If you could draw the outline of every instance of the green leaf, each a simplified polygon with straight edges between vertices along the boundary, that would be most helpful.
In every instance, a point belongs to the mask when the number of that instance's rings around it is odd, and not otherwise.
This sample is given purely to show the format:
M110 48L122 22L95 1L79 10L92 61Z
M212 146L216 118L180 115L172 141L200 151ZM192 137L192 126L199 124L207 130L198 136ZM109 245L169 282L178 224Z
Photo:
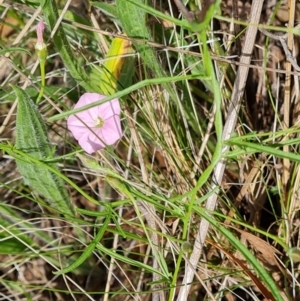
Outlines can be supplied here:
M59 275L67 273L72 271L80 266L85 260L89 258L92 253L95 249L97 244L98 244L105 232L111 217L111 212L107 212L109 213L106 213L106 219L102 226L101 227L98 233L91 243L84 251L79 257L76 261L69 266L68 267L56 272L52 272L56 275Z
M160 272L159 270L155 269L149 265L146 264L140 261L138 261L126 256L123 256L119 254L113 250L107 248L101 244L97 244L96 246L98 250L104 254L108 255L117 260L128 264L133 266L138 267L143 269L149 273L155 273L159 275L164 278L165 275Z
M287 253L288 256L292 259L294 263L299 263L300 261L300 249L295 247L294 248L290 248Z
M128 57L127 57L125 61L121 72L119 77L117 89L118 91L121 90L125 89L131 86L132 86L132 81L135 71L135 58L132 56Z
M64 25L64 29L68 37L74 39L78 39L78 37L83 38L85 38L92 42L93 40L95 41L99 40L99 35L95 32L78 27L75 31L65 24ZM64 19L84 25L87 27L93 27L92 22L90 22L90 19L85 18L80 15L76 13L76 11L67 10L64 15ZM59 10L59 14L61 14L62 10Z
M17 239L13 237L8 237L1 234L0 235L0 239L1 243L0 254L11 254L9 255L16 254L20 254L24 252L24 251L27 247L23 244Z
M35 224L27 221L24 217L24 211L18 207L14 207L3 202L0 205L0 226L2 235L6 235L6 233L12 237L17 238L20 243L27 247L31 246L38 249L39 248L35 243L34 239L39 242L39 243L44 242L48 244L49 243L53 245L53 238L47 235L47 233L42 229L37 229ZM24 234L24 229L28 229L26 230ZM34 234L32 237L32 232ZM5 183L1 183L2 185Z
M32 239L24 234L18 227L23 221L23 219L20 223L20 220L16 223L13 222L14 218L17 214L7 206L7 204L0 204L0 242L1 246L0 250L0 254L22 254L26 248L27 249L28 245L35 245Z
M10 52L23 52L31 56L31 53L27 50L23 48L19 47L12 47L8 48L5 48L0 50L0 55L3 55Z
M246 154L253 153L261 153L259 152L270 154L275 156L279 158L285 158L290 160L291 161L300 163L300 155L295 153L287 152L277 149L278 145L269 146L264 144L260 143L247 142L242 140L242 136L238 138L234 138L227 140L224 142L226 145L233 146L238 146L242 148ZM226 157L229 158L232 156L230 152ZM234 151L231 152L234 153Z
M53 150L49 142L47 135L46 127L41 115L33 102L24 91L17 87L13 87L18 99L18 106L16 122L16 148L22 151L30 156L39 160L45 160L53 157ZM73 216L74 212L63 181L57 174L51 171L42 164L32 162L27 156L18 156L16 160L18 168L25 181L25 184L29 185L32 189L47 199L52 207L64 214ZM55 164L49 164L51 168L59 172Z

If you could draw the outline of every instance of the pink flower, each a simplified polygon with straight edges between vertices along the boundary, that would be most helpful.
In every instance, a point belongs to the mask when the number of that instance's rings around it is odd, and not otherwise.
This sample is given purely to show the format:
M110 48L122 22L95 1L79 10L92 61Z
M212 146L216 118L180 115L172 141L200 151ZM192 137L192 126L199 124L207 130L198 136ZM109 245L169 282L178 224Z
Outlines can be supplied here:
M40 20L37 26L37 42L35 46L36 50L44 50L42 49L46 48L46 44L44 42L43 38L43 34L45 27L43 20Z
M45 27L44 23L42 20L38 22L37 29L37 42L35 45L35 49L40 63L45 63L45 62L47 58L47 47L43 39L43 34Z
M91 154L98 150L103 148L107 145L112 145L119 139L122 137L122 132L120 118L120 105L118 99L113 99L113 100L70 116L67 121L67 126L80 145L87 153ZM100 100L107 96L95 93L85 93L80 98L74 108L79 108L88 104L90 104Z

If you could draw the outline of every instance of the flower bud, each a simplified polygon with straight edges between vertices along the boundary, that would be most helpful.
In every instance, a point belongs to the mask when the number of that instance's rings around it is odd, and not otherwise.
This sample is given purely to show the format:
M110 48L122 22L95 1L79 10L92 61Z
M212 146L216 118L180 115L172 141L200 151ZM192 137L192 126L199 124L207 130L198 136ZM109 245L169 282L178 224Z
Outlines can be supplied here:
M38 22L37 29L37 42L35 46L35 48L38 58L40 62L45 62L47 57L47 47L43 39L43 34L45 27L44 23L42 20Z

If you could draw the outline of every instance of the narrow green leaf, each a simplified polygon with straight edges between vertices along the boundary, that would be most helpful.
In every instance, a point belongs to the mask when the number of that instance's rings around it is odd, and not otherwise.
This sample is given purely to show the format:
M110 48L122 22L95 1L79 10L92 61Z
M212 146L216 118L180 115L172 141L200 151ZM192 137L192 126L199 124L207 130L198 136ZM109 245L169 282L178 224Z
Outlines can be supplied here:
M113 250L109 249L105 247L101 244L97 244L96 246L98 250L104 254L106 254L122 262L127 263L130 265L138 267L143 269L150 273L155 273L161 276L161 277L165 277L166 276L159 271L160 270L155 269L149 265L146 264L140 261L137 261L131 258L123 256L119 254Z
M205 77L201 74L197 75L193 75L177 76L161 78L156 78L144 80L133 85L129 87L110 96L108 96L101 100L84 106L80 108L75 109L62 113L53 116L48 119L49 122L55 121L77 113L102 104L115 98L120 98L132 92L144 87L157 84L172 83L176 82L177 81L188 80L199 79L199 78L203 79L207 79L207 77Z
M27 247L14 237L8 237L1 234L0 235L0 241L1 243L0 254L11 254L9 255L16 254L22 254Z
M39 160L43 160L53 158L53 151L49 142L47 135L46 127L42 118L37 108L33 102L24 91L17 87L13 87L18 99L18 108L16 122L16 148L21 150L30 156ZM62 179L43 165L38 163L34 163L24 156L22 157L19 156L17 160L17 166L27 185L47 199L53 208L64 214L73 216L74 212ZM58 169L54 163L48 164L54 169Z
M111 217L111 212L106 213L106 217L105 221L101 227L98 233L91 243L84 251L76 261L66 268L63 269L59 271L53 272L55 275L59 275L67 273L72 271L81 265L92 253L96 247L96 246L101 239L106 230L107 227Z
M132 86L133 78L135 71L135 66L136 60L135 62L135 57L131 56L129 57L127 57L124 63L118 82L118 85L117 90L119 91L127 88L131 86Z
M2 49L0 51L0 55L3 55L10 52L23 52L31 56L31 53L27 50L23 48L19 47L12 47L8 48Z
M245 153L256 153L261 152L273 155L279 158L286 158L294 162L300 162L300 155L298 154L285 152L282 150L277 149L278 145L270 146L266 145L257 143L243 141L240 136L239 138L233 138L225 141L224 143L230 146L238 146L246 150L247 152ZM226 156L229 157L231 156Z
M291 258L294 263L299 263L300 261L300 252L299 248L295 247L294 248L290 248L287 253L287 255Z

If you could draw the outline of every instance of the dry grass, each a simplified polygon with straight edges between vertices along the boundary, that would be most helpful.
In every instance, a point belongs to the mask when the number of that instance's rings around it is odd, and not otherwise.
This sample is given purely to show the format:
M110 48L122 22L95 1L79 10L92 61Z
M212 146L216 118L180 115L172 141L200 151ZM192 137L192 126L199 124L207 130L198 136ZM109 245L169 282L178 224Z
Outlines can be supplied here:
M159 301L168 300L172 285L180 286L199 225L201 206L211 191L209 181L197 191L195 208L189 208L190 194L202 174L210 164L216 141L212 115L213 91L209 91L207 81L196 80L171 84L178 99L176 103L162 85L149 85L132 92L122 101L124 137L113 150L104 150L94 156L98 161L128 180L134 191L149 198L131 203L126 194L113 191L99 173L90 170L74 157L60 160L59 165L61 171L90 196L99 202L112 202L115 211L99 244L108 250L112 250L130 261L125 261L98 247L81 266L66 275L54 276L55 267L66 267L75 261L95 237L105 220L100 214L103 208L92 203L72 186L66 184L71 200L77 208L99 212L99 216L81 215L72 221L60 216L25 185L16 167L15 160L5 152L1 152L0 183L1 202L0 207L0 239L4 242L11 238L11 251L0 251L0 300L151 300L153 274L132 262L138 262L151 266L158 261L158 270L163 271L163 262L167 271L158 286L163 292ZM247 152L242 148L243 154L228 161L219 194L216 221L227 229L256 256L263 268L274 280L284 300L299 300L298 265L289 263L285 248L275 238L280 238L290 248L299 246L299 163L265 152ZM298 138L299 106L299 80L296 72L290 73L290 68L280 41L268 38L260 31L257 36L236 131L237 136L256 132L248 141L274 144ZM216 227L211 227L188 300L267 300L269 289L246 259ZM9 85L17 85L37 96L40 79L35 55L16 51L0 56L1 103L0 108L1 142L15 142L15 119L17 103ZM73 1L70 10L91 21L90 28L100 29L94 36L86 36L80 28L66 27L71 42L85 71L89 62L99 67L112 41L105 34L115 33L117 28L111 20L97 9L87 10L86 1ZM210 50L222 92L222 116L226 120L239 59L244 43L244 26L214 19L215 38L219 38L223 54ZM70 76L54 47L49 39L46 84L52 91L46 91L45 99L38 108L45 119L70 109L83 91ZM11 1L0 1L3 22L0 24L1 48L19 46L34 54L36 20L42 11L25 4L17 5ZM162 52L161 29L164 35L179 34L179 28L168 29L170 24L148 18L152 31L155 50L164 69L179 74L188 74L194 65L183 57L190 55L201 62L200 48L192 47L189 53L175 49L177 45L169 45L168 51ZM49 137L58 157L70 154L78 146L66 128L65 119L48 123ZM289 11L284 3L274 10L276 3L265 1L259 23L284 27L293 13L299 15L300 5L296 4ZM252 1L225 0L221 3L222 16L233 17L244 22L248 20ZM156 76L143 62L140 56L135 55L133 84ZM162 1L162 11L179 17L178 11L166 1ZM286 153L299 154L298 144L294 143L283 148ZM293 56L298 58L299 38L294 35ZM137 211L146 216L145 227ZM186 37L184 42L193 43L192 38ZM180 253L184 241L187 249ZM157 238L157 245L153 248L153 240ZM231 147L232 154L238 148ZM176 281L172 278L178 272Z

